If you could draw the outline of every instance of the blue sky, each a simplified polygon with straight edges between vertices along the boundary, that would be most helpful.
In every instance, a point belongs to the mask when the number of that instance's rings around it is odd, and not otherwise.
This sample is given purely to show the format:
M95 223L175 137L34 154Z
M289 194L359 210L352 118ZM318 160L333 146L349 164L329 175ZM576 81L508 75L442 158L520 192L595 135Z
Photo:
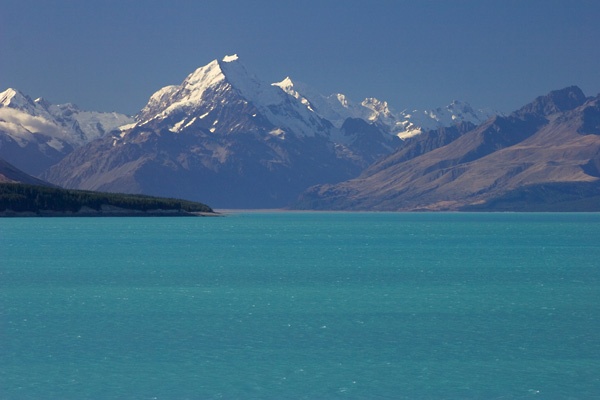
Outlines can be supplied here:
M288 76L312 86L326 94L340 92L357 101L369 96L385 100L397 110L432 108L448 104L455 99L467 101L476 107L490 107L505 112L512 111L539 95L574 84L579 85L588 96L600 93L600 0L491 0L465 1L339 0L157 1L109 0L0 0L0 91L12 86L34 97L44 97L54 103L73 102L86 109L135 113L144 106L150 95L163 86L180 83L194 69L229 54L237 53L245 66L262 80L276 82Z

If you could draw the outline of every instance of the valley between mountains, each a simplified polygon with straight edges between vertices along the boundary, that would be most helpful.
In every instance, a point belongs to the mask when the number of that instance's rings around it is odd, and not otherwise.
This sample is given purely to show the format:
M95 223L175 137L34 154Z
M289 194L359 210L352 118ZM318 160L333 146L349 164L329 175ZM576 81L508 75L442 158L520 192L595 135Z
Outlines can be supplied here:
M333 210L404 211L480 210L485 211L600 211L600 96L587 97L576 85L542 95L508 115L473 109L470 105L457 101L446 107L424 111L396 111L384 101L371 98L356 104L341 94L326 96L289 78L274 84L265 83L247 70L237 56L228 56L192 71L180 84L165 87L154 93L136 116L84 111L72 104L54 105L43 99L33 99L13 88L0 94L0 181L46 184L72 189L151 195L202 202L214 208L283 208Z

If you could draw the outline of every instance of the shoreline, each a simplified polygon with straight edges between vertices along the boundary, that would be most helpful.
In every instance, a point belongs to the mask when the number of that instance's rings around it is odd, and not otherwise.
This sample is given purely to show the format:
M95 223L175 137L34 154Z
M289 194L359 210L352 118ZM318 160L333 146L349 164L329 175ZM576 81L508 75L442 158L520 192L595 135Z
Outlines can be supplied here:
M11 210L5 210L0 212L0 218L14 218L25 217L29 218L38 217L128 217L220 217L225 215L219 212L193 212L181 210L164 210L158 209L145 211L141 210L123 209L111 208L110 210L106 209L96 210L86 207L76 212L68 211L40 210L36 212L32 211L24 211L18 212Z

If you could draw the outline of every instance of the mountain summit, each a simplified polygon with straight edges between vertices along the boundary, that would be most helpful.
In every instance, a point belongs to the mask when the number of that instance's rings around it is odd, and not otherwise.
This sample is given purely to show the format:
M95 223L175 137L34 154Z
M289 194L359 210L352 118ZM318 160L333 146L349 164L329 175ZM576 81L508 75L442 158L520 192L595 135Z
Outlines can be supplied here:
M137 116L138 125L158 122L170 124L170 129L178 132L191 125L206 129L215 134L222 135L252 131L261 131L279 136L289 133L302 136L328 135L331 125L320 118L303 104L290 99L288 95L272 85L263 83L255 76L249 73L236 55L227 56L221 60L215 60L191 73L180 85L167 86L153 94L148 103ZM239 114L228 114L226 110L231 110L233 105L237 108Z

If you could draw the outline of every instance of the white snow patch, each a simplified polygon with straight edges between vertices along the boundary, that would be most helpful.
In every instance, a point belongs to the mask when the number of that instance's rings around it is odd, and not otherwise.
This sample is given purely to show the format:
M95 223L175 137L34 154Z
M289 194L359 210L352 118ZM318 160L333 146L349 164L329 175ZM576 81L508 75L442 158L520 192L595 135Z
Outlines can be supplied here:
M173 127L169 128L169 132L170 131L174 133L178 133L181 129L182 125L186 122L186 119L184 119L173 125Z
M118 128L121 132L132 129L133 128L138 124L136 123L133 123L129 124L123 125Z
M283 129L279 128L275 128L269 132L270 135L275 136L281 139L285 139L285 132Z
M232 54L234 55L228 55L223 58L222 61L228 63L228 62L232 62L238 60L238 55L236 54Z
M184 127L185 128L186 128L192 125L197 119L197 117L195 117L191 119Z

